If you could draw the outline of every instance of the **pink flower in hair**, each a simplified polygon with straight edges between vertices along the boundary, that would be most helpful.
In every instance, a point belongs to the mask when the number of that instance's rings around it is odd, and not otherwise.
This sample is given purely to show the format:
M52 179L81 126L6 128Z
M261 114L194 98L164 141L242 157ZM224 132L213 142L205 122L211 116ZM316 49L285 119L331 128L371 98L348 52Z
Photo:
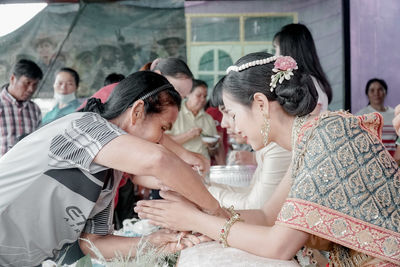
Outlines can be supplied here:
M277 72L277 70L286 71L288 71L298 69L297 63L296 62L292 57L288 56L282 56L277 58L274 64L274 71Z
M279 56L275 61L273 70L272 71L276 73L277 74L271 75L270 91L273 92L274 88L276 88L277 83L278 81L281 85L285 79L290 81L290 77L294 75L292 70L297 70L298 68L296 61L291 57L289 56Z

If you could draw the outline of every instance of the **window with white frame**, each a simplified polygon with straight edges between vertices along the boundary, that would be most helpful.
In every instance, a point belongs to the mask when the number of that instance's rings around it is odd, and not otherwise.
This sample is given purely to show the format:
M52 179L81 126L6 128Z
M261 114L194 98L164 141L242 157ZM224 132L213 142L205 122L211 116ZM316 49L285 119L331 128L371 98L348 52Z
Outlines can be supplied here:
M187 24L187 46L188 64L193 72L194 76L207 82L210 90L225 73L226 68L231 65L238 59L244 55L252 52L263 51L275 54L272 43L274 35L283 26L287 24L297 22L297 13L261 13L259 14L186 14Z

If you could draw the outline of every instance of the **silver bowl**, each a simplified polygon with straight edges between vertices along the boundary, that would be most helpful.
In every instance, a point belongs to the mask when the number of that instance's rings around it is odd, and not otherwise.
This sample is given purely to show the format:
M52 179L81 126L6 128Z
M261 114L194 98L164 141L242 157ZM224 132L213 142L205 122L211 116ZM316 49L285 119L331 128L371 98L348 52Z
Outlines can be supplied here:
M252 165L218 165L210 167L209 181L211 182L239 187L245 187L249 185L253 176L256 166Z

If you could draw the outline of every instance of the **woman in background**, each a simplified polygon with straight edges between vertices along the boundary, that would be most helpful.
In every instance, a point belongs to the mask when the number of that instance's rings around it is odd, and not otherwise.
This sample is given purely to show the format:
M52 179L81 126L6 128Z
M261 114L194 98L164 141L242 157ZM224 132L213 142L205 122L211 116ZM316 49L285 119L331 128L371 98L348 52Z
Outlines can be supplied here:
M61 68L57 73L55 77L54 88L54 97L56 104L51 111L46 114L42 120L43 125L73 112L78 108L80 104L76 96L76 93L78 89L80 80L79 75L74 69L68 68Z
M305 73L310 75L317 90L318 94L318 103L312 114L318 115L319 113L328 110L328 105L332 99L332 91L331 86L323 70L318 57L314 41L311 33L305 25L301 24L289 24L284 26L283 26L279 32L275 34L273 41L273 45L275 49L275 55L284 55L293 57L296 61L300 70Z
M394 109L389 106L385 106L385 99L387 95L388 86L384 80L376 78L372 78L366 83L365 93L368 99L368 105L356 113L358 115L362 115L374 112L377 112L381 114L383 118L384 126L383 124L382 140L385 146L392 156L395 156L396 148L396 142L397 136L392 122L394 118ZM400 160L399 156L396 160Z
M207 93L207 85L204 81L198 80L193 80L193 86L186 99L182 101L181 108L177 119L170 130L166 132L171 138L188 150L194 152L201 154L208 159L210 159L210 153L214 153L218 148L218 140L212 144L203 143L201 136L203 134L210 136L216 136L217 132L215 123L213 119L209 114L205 112L204 107L206 103Z
M170 83L174 85L174 88L178 91L182 98L185 98L189 93L193 86L192 81L193 75L186 63L182 60L178 58L158 58L144 65L140 70L148 70L153 71L162 75L167 78Z

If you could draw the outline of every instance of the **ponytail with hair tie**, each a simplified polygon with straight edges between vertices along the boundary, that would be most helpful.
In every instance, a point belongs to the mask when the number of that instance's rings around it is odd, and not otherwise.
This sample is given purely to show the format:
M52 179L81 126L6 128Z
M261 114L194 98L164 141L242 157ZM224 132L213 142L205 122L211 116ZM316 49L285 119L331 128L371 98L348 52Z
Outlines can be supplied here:
M104 112L104 105L101 101L101 99L97 98L91 98L89 99L88 99L86 104L81 111L82 112L92 112L96 113L101 114Z

